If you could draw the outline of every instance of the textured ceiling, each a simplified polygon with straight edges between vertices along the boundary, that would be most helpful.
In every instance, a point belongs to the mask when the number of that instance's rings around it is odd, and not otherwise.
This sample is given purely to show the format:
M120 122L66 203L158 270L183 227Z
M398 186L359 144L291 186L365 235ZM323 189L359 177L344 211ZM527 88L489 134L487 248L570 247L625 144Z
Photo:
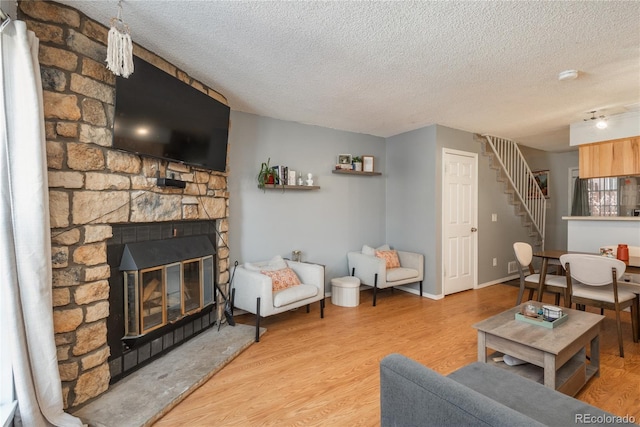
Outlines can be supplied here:
M227 97L232 109L280 119L379 136L388 137L435 123L467 131L508 137L535 148L554 151L569 150L569 123L582 121L592 109L607 115L639 110L640 102L640 1L424 1L420 2L290 1L124 1L123 20L130 25L134 42L158 54ZM72 1L61 1L106 25L117 12L117 1ZM557 73L569 69L579 69L579 79L559 82Z

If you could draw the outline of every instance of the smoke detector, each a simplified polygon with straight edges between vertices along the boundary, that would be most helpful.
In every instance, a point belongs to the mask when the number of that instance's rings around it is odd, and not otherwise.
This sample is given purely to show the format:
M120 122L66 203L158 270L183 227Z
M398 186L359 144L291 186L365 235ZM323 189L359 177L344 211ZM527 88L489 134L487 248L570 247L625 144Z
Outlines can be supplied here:
M569 80L573 80L577 78L579 73L578 70L566 70L559 73L558 78L560 81Z

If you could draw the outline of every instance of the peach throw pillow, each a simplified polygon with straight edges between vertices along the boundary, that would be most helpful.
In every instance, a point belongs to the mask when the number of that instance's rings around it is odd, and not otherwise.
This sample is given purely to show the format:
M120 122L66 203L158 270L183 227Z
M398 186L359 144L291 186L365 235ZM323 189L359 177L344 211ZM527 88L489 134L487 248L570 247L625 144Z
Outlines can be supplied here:
M300 285L301 283L298 277L294 271L290 268L286 268L278 270L270 271L263 270L261 273L266 275L271 278L272 282L272 290L275 291L286 289L293 286Z
M391 268L396 268L400 267L399 259L396 250L382 251L376 250L375 253L376 256L385 260L386 264L386 268L390 269Z

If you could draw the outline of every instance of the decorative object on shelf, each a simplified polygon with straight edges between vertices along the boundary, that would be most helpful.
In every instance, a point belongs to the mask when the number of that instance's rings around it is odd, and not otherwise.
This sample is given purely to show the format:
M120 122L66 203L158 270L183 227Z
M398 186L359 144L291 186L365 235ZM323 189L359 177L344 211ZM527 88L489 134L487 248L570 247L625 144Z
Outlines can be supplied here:
M303 186L304 184L303 177L302 179L302 174L300 174L300 176L298 178L298 184L299 186Z
M258 184L258 188L262 189L264 190L266 185L271 185L275 186L279 180L279 176L278 171L274 168L270 166L270 157L267 162L262 162L260 170L257 177Z
M293 250L292 253L292 261L299 262L301 261L301 251L299 250Z
M362 158L358 156L354 156L352 159L353 170L358 171L362 171Z
M117 76L121 76L127 79L134 70L132 41L129 27L122 19L122 0L118 1L118 10L117 17L111 18L110 23L111 27L108 33L107 59L106 57L107 68Z
M309 186L313 186L313 181L312 177L313 177L312 173L308 173L307 176L306 185Z
M600 250L600 255L603 256L610 258L615 258L613 251L613 248L601 247Z
M362 157L363 167L363 171L366 172L373 172L374 170L374 156L364 155Z
M287 180L286 184L289 185L296 185L296 171L294 170L290 170L290 168L287 172Z
M618 260L625 261L629 261L629 249L627 244L618 244L617 249L616 257Z
M276 184L281 184L286 185L288 182L288 167L284 166L276 166L278 165L271 167L278 172L278 179L276 180Z
M352 169L352 158L351 154L338 154L337 159L337 161L335 169Z

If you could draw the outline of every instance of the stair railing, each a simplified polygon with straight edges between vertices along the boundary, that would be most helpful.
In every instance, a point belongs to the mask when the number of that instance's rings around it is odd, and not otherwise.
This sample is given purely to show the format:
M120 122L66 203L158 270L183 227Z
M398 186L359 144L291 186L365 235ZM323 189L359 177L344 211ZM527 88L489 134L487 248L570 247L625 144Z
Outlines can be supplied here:
M510 185L514 190L514 195L520 202L522 206L532 223L535 230L540 236L542 251L544 249L546 218L546 199L539 185L520 150L516 142L507 139L486 135L481 135L486 139L503 171Z

